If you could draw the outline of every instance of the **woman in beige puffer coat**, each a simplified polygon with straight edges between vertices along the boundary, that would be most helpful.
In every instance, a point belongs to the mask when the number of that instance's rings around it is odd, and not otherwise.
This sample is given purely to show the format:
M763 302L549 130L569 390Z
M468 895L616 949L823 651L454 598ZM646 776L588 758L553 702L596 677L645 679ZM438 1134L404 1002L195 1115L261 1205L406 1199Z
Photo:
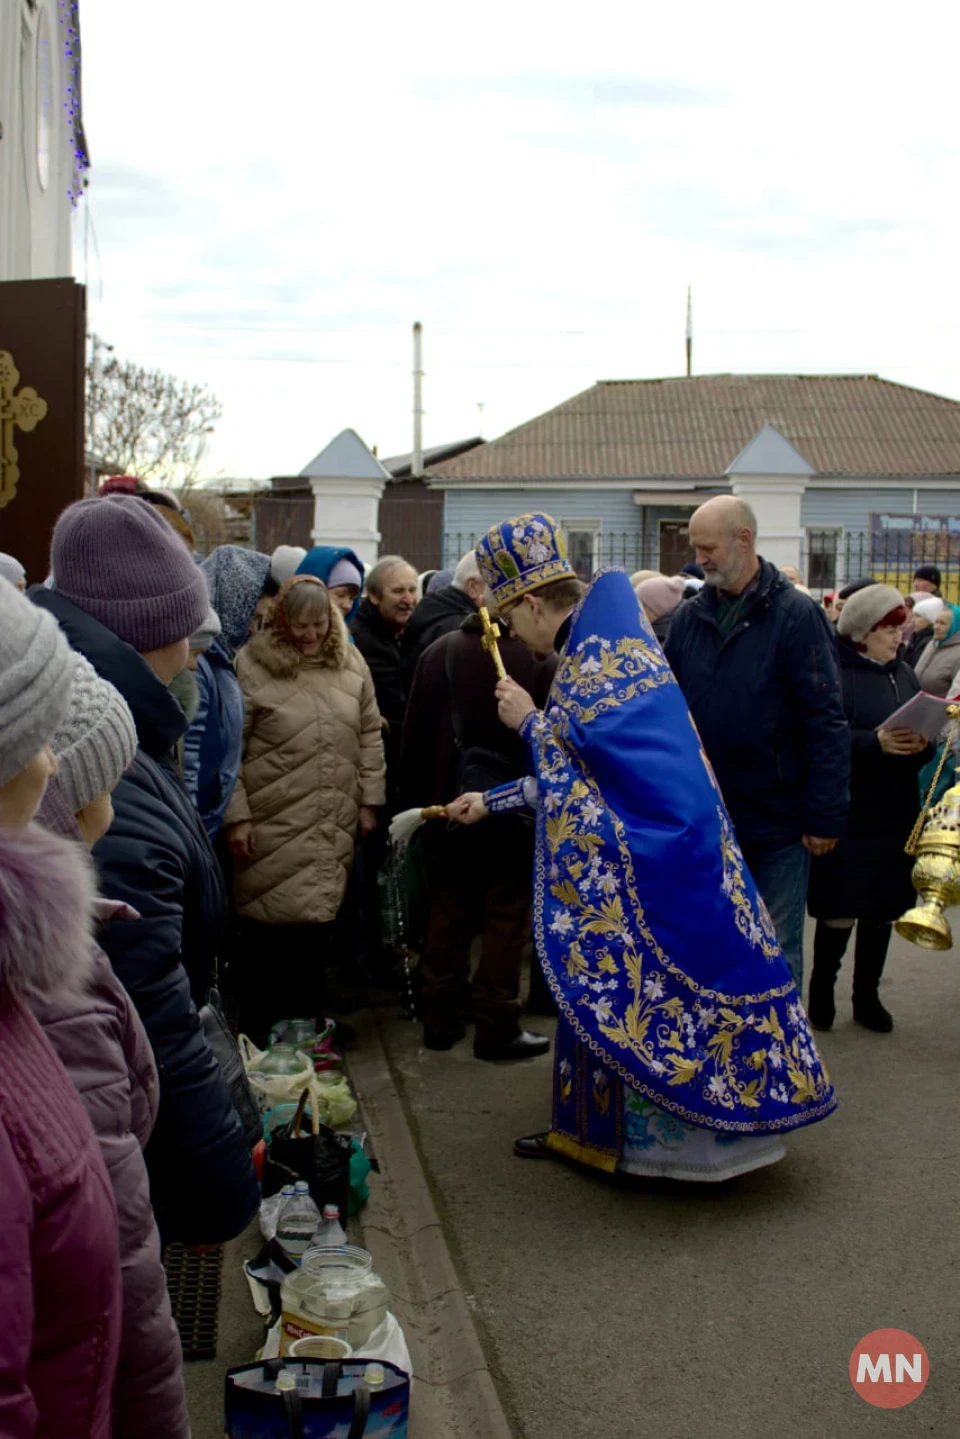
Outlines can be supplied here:
M369 833L377 824L376 808L385 802L385 771L380 719L371 675L321 581L300 575L283 585L265 629L249 641L239 654L237 674L246 701L242 771L226 815L226 836L235 860L235 903L241 920L240 967L241 1027L260 1043L276 1018L321 1014L324 970L332 930L353 861L357 832Z

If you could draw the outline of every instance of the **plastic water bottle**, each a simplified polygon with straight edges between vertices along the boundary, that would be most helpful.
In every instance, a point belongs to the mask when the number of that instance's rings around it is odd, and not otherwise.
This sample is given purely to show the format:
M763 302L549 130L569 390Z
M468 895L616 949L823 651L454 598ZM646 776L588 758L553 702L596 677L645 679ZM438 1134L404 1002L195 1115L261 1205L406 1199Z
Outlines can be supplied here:
M319 1210L310 1196L308 1183L298 1180L291 1195L282 1202L278 1215L277 1238L292 1259L299 1260L310 1246L320 1218Z
M348 1243L346 1234L340 1223L339 1208L331 1203L324 1206L322 1223L317 1228L310 1242L310 1248L327 1248L343 1246Z

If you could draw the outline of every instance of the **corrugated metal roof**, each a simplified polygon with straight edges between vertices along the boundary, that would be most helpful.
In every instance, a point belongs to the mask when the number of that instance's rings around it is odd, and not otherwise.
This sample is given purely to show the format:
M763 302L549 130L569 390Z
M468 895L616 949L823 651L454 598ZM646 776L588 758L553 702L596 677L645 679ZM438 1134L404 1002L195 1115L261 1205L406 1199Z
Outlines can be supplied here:
M719 478L763 425L772 423L823 476L960 476L960 402L871 376L716 375L654 380L603 381L543 415L455 459L430 468L430 478L471 479L644 479L680 477Z

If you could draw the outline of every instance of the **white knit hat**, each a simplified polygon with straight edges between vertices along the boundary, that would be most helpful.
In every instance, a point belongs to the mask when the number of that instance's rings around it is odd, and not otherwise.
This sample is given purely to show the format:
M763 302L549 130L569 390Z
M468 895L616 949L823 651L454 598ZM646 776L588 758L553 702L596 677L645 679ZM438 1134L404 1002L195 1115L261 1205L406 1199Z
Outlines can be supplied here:
M72 678L69 646L53 616L36 606L9 583L0 583L0 786L14 778L50 741L67 710Z
M857 591L847 599L837 625L838 633L856 644L862 642L867 634L881 623L888 615L897 610L906 612L903 598L898 590L888 585L874 584Z
M276 584L281 585L294 576L300 564L307 554L306 549L296 546L280 545L273 552L271 558L270 573Z
M52 741L52 747L60 763L56 780L72 814L77 815L102 794L111 792L136 756L137 736L132 714L126 702L115 687L100 677L85 658L75 654L69 708Z
M25 580L26 572L23 566L14 556L0 552L0 576L15 586L19 586Z
M926 596L914 605L914 614L933 622L944 607L944 602L941 598L934 596Z

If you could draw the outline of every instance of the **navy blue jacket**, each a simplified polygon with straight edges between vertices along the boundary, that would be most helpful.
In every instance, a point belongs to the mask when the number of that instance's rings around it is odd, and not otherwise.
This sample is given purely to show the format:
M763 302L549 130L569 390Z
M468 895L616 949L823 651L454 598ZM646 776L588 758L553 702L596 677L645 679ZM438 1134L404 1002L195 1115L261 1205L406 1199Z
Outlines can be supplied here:
M130 904L142 916L137 920L118 920L105 927L99 939L117 975L131 997L151 1041L159 1073L160 1101L156 1125L145 1152L156 1219L164 1242L218 1243L238 1235L257 1211L259 1194L242 1126L218 1064L206 1040L197 1011L213 978L225 913L225 895L219 867L195 809L177 776L171 750L188 725L180 706L137 652L64 597L37 585L29 598L56 617L72 648L84 654L100 675L120 689L133 713L140 744L134 762L113 793L114 822L92 852L105 896Z
M213 841L221 828L241 769L245 707L232 656L225 642L219 637L200 658L195 673L198 691L198 708L184 739L184 783L199 812L209 838Z
M742 845L785 846L808 834L831 839L843 835L849 806L850 745L848 728L841 701L836 641L822 608L790 584L771 563L763 562L759 581L731 632L724 639L717 621L717 588L705 585L697 597L682 604L673 616L665 652L685 696Z

